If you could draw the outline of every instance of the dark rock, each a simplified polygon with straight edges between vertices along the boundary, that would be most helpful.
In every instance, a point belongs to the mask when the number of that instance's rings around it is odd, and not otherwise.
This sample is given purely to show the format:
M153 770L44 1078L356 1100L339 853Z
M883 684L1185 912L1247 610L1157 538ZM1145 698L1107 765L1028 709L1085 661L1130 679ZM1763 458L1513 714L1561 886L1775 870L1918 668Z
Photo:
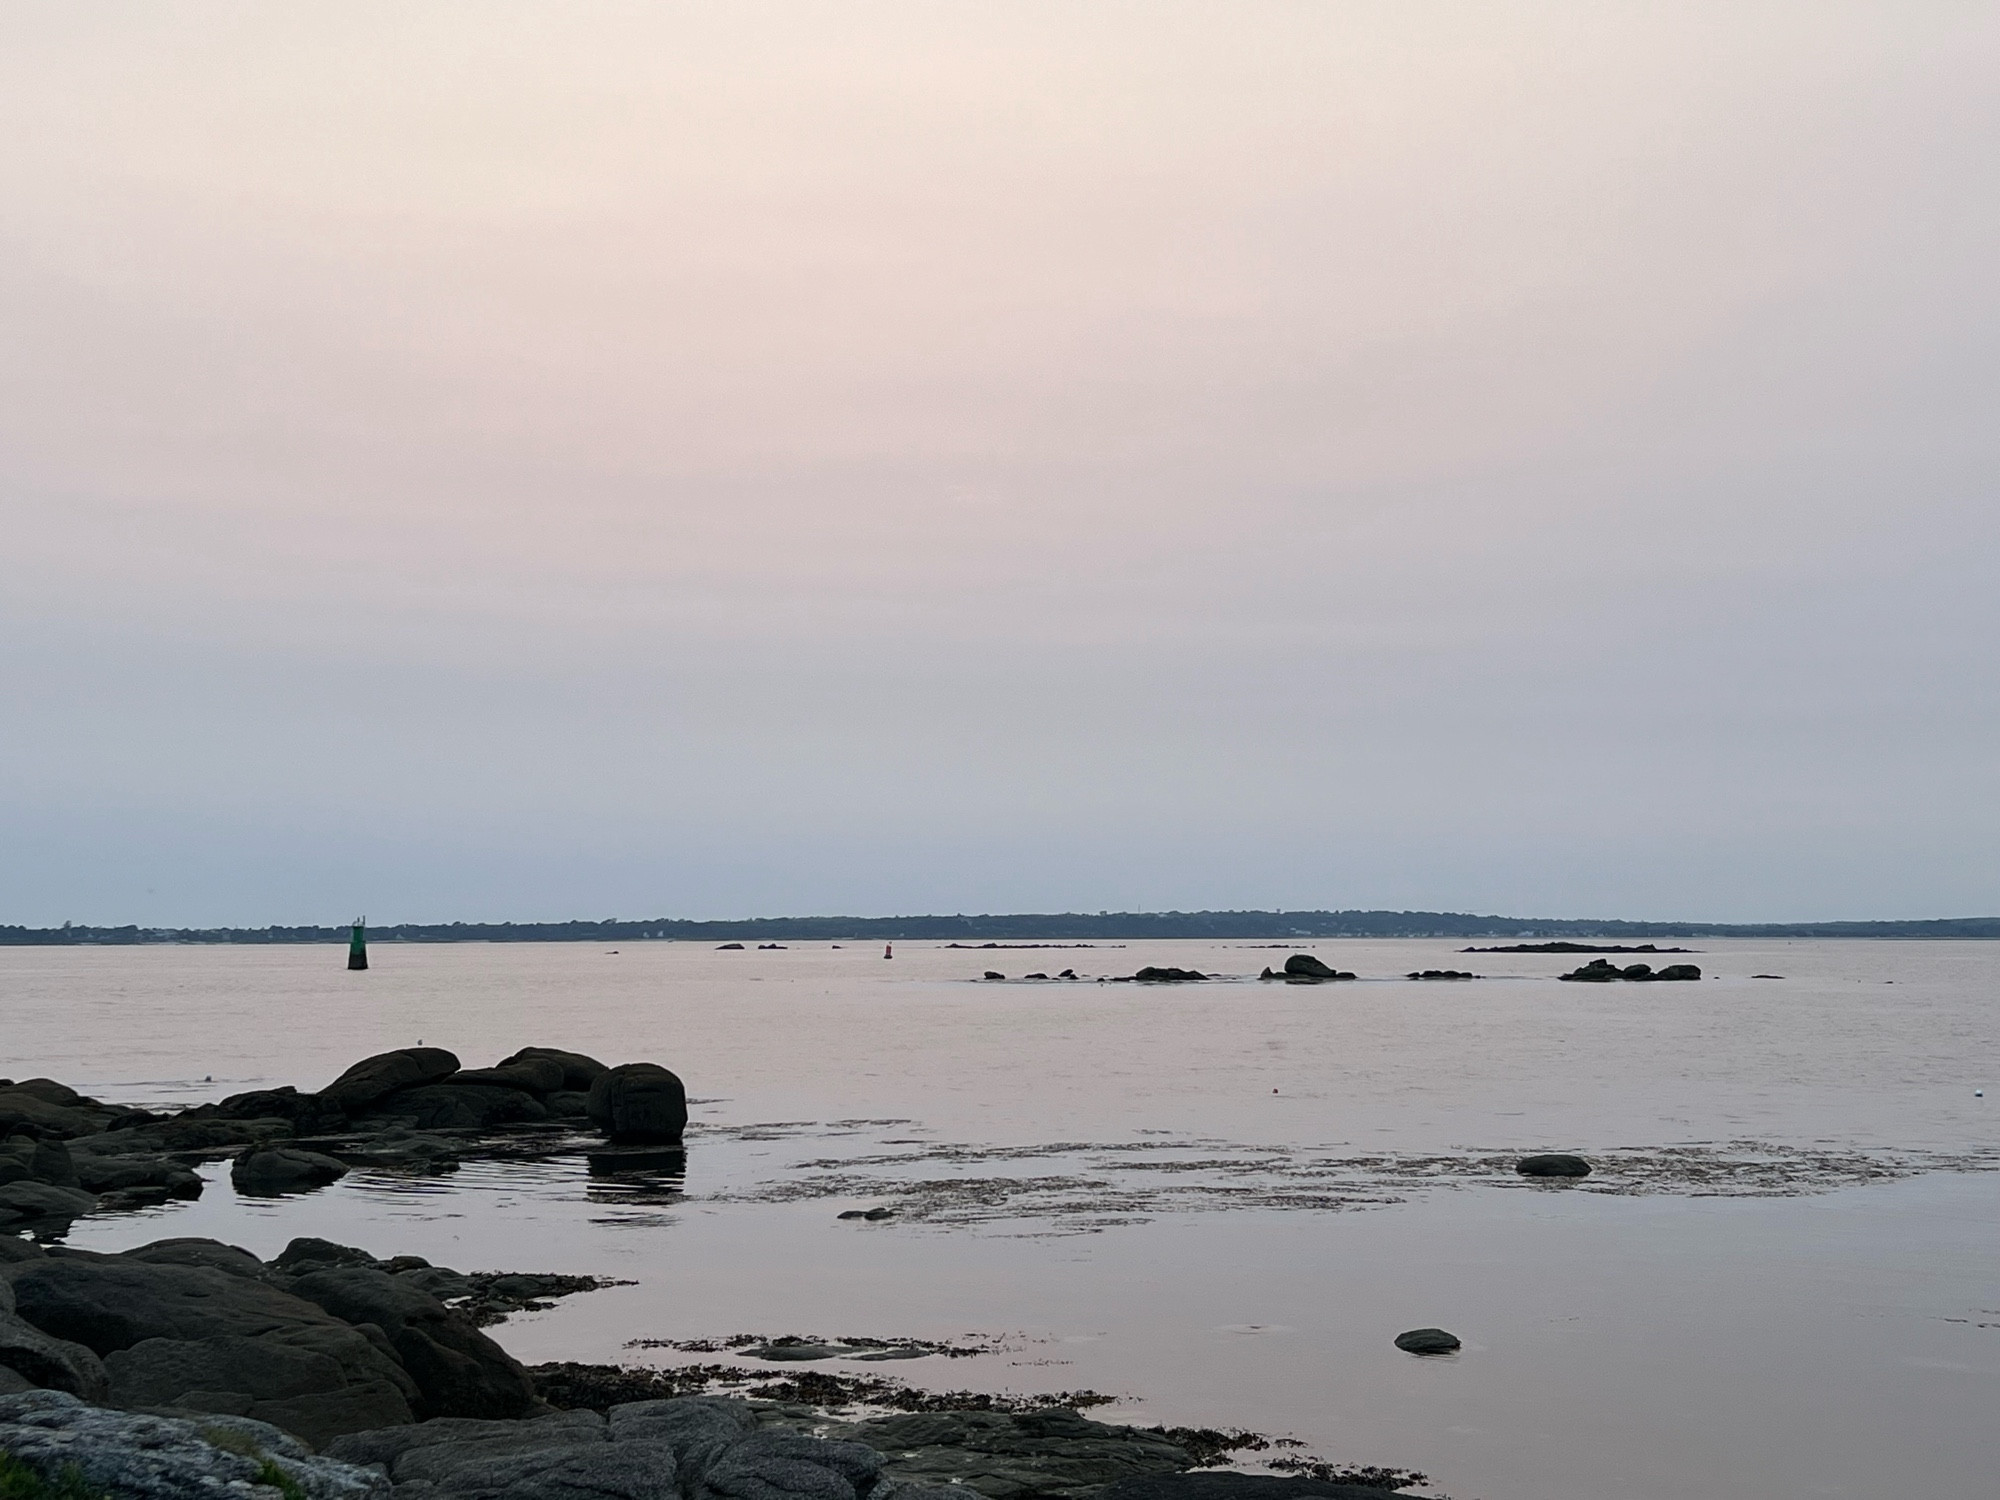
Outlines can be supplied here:
M994 1500L1022 1500L1043 1496L1077 1500L1108 1484L1135 1476L1173 1473L1190 1467L1193 1459L1184 1449L1155 1433L1091 1421L1070 1410L1058 1408L1026 1413L950 1412L901 1415L860 1422L851 1429L859 1440L889 1455L886 1472L897 1480L917 1484L960 1484Z
M594 1124L616 1142L678 1144L682 1138L687 1120L686 1092L680 1079L667 1069L651 1063L625 1063L609 1069L592 1083L588 1098L588 1114Z
M264 1423L219 1413L196 1421L97 1409L59 1391L35 1391L0 1398L0 1449L51 1481L73 1465L85 1492L112 1495L121 1500L210 1500L217 1496L270 1494L267 1465L275 1467L305 1500L389 1500L389 1481L378 1473L312 1455L299 1441Z
M988 981L1004 981L1006 977L1003 972L988 970L983 973L983 978Z
M51 1105L64 1106L76 1106L90 1102L73 1089L54 1080L45 1078L33 1078L8 1085L11 1089L31 1096Z
M745 947L744 943L736 942L729 942L718 945L716 951L743 951Z
M326 1099L349 1114L362 1111L391 1093L432 1083L459 1070L459 1059L450 1052L440 1048L413 1047L375 1055L354 1064L320 1094Z
M1283 971L1289 975L1325 979L1337 978L1339 972L1316 957L1308 954L1293 954L1284 962Z
M96 1208L98 1200L94 1195L76 1188L61 1187L29 1179L0 1184L0 1229L12 1225L74 1219Z
M198 1198L203 1190L203 1181L197 1173L175 1161L155 1156L95 1156L85 1158L72 1175L83 1189L92 1193L103 1194L144 1187L161 1188L160 1198Z
M67 1106L50 1102L19 1085L0 1090L0 1136L24 1126L58 1138L73 1138L106 1130L117 1117L114 1112L85 1106Z
M1407 1331L1396 1336L1394 1343L1397 1348L1416 1355L1435 1355L1452 1353L1461 1348L1461 1341L1455 1336L1444 1330L1436 1328L1423 1328Z
M1168 966L1149 966L1140 968L1132 978L1135 982L1150 983L1206 981L1208 976L1198 971Z
M1123 1479L1100 1491L1096 1500L1390 1500L1390 1492L1380 1487L1343 1484L1307 1478L1208 1470L1199 1470L1179 1474L1153 1475Z
M1699 966L1691 964L1674 964L1662 967L1653 976L1656 981L1698 981L1703 977ZM1777 976L1754 976L1768 978Z
M555 1063L563 1069L563 1079L557 1087L564 1090L587 1091L592 1082L607 1069L607 1065L588 1055L542 1047L525 1047L500 1063L502 1068L526 1061L546 1061Z
M1406 975L1409 979L1422 981L1445 980L1469 980L1480 977L1472 973L1463 971L1431 969L1433 970L1411 971Z
M198 1340L148 1339L107 1358L112 1400L122 1406L229 1409L285 1429L318 1447L342 1433L412 1421L410 1381L400 1370L364 1376L382 1357L365 1338L350 1329L344 1338L226 1335Z
M521 1090L539 1095L562 1089L565 1075L560 1064L544 1059L532 1059L493 1068L464 1070L441 1082L440 1087L480 1085Z
M1621 970L1606 959L1598 958L1575 970L1560 976L1563 981L1584 982L1612 982L1623 977Z
M348 1433L327 1444L327 1455L355 1465L380 1465L394 1476L403 1455L438 1445L492 1444L491 1452L518 1451L521 1447L570 1445L580 1442L605 1440L605 1419L592 1411L569 1411L516 1420L494 1420L459 1418L435 1418L416 1424Z
M727 1397L685 1397L618 1404L608 1411L610 1437L616 1443L639 1441L663 1443L674 1453L680 1482L689 1491L698 1486L710 1468L731 1446L757 1429L757 1420L746 1401Z
M314 1152L293 1148L274 1148L248 1151L236 1158L231 1167L231 1182L240 1193L267 1194L304 1191L323 1186L347 1174L347 1167L337 1159Z
M302 1093L291 1085L276 1089L254 1091L227 1097L215 1107L215 1113L223 1119L244 1120L283 1119L292 1125L296 1133L309 1135L342 1129L346 1122L345 1112L339 1104L318 1094Z
M543 1102L552 1117L583 1119L588 1117L588 1091L564 1089L550 1094Z
M203 1266L250 1279L262 1278L265 1265L249 1252L211 1239L191 1237L180 1237L153 1242L122 1253L120 1258L144 1263Z
M724 1449L707 1467L693 1493L695 1500L853 1500L871 1489L883 1471L884 1455L861 1443L832 1441L778 1429L767 1429L748 1435Z
M549 1110L531 1094L518 1088L476 1084L461 1085L446 1081L400 1091L380 1100L370 1108L370 1114L407 1119L417 1130L485 1130L506 1124L547 1119Z
M273 1269L301 1273L307 1270L346 1266L378 1268L377 1259L365 1250L313 1237L296 1237L269 1263Z
M42 1259L45 1253L40 1246L31 1240L10 1233L0 1232L0 1266ZM13 1303L9 1299L5 1305L10 1309ZM5 1283L0 1281L0 1288L5 1288Z
M105 1367L97 1355L87 1347L48 1335L4 1307L0 1307L0 1365L14 1371L33 1386L65 1391L90 1401L104 1401L109 1387Z
M350 1324L373 1324L382 1331L419 1389L418 1415L505 1418L522 1416L537 1406L533 1390L525 1370L466 1318L444 1307L436 1298L386 1272L358 1267L314 1270L291 1281L291 1291Z
M1521 1158L1515 1166L1520 1175L1539 1177L1579 1178L1589 1175L1593 1169L1586 1160L1576 1155L1559 1153L1547 1153Z

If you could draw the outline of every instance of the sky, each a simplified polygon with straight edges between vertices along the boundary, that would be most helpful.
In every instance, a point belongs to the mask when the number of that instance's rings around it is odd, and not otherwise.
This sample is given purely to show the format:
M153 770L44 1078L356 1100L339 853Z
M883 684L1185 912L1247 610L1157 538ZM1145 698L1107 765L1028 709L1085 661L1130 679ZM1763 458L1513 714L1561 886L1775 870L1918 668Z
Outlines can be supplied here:
M0 10L0 923L237 924L1063 910L1380 907L1753 921L2000 913L2000 9L1981 2L1628 5L1227 0L226 3L15 2Z

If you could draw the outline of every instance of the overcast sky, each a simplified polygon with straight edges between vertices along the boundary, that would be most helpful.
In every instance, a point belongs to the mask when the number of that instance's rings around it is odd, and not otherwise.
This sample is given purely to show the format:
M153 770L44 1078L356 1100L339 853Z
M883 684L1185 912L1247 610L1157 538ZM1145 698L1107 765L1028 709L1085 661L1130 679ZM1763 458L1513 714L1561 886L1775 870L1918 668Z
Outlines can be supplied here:
M2000 297L2000 8L1976 5L1057 2L74 4L14 0L0 18L0 922L230 923L1213 907L1439 907L1523 914L1760 920L2000 913Z

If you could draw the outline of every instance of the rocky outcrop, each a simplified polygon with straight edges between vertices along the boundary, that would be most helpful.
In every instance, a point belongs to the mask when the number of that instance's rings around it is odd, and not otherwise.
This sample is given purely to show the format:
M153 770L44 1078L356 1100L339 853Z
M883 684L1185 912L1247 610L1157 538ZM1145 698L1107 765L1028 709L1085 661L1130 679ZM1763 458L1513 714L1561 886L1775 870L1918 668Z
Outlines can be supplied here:
M677 1074L652 1063L626 1063L608 1069L594 1080L588 1091L587 1109L590 1120L615 1143L677 1145L682 1139L688 1118L685 1089Z
M587 1055L542 1047L526 1047L501 1062L500 1067L507 1068L526 1061L544 1061L556 1064L562 1069L562 1079L554 1088L570 1091L587 1091L598 1076L607 1071L607 1065Z
M95 1195L73 1187L62 1187L29 1179L24 1179L0 1185L0 1229L72 1220L94 1209L99 1202Z
M1203 982L1210 977L1199 971L1169 966L1147 966L1141 968L1133 975L1113 982L1164 983Z
M1264 980L1282 980L1292 983L1319 983L1342 980L1352 980L1357 977L1353 972L1337 970L1310 954L1292 954L1286 961L1281 972L1266 967L1259 976Z
M269 1425L223 1414L195 1420L103 1410L57 1390L37 1390L0 1397L0 1449L52 1482L73 1465L86 1491L129 1500L215 1500L216 1496L276 1494L281 1481L307 1500L387 1500L391 1484L377 1472L313 1455L300 1441Z

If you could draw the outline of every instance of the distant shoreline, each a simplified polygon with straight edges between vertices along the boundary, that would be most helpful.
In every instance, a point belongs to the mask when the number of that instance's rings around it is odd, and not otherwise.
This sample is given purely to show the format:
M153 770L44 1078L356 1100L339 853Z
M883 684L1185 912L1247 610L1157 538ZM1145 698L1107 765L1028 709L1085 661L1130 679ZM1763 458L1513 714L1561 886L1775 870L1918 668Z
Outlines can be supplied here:
M669 918L556 922L404 923L369 926L368 937L374 943L728 941L1078 941L1415 938L1470 939L1850 938L1906 940L2000 940L2000 917L1760 924L1532 918L1417 911L1322 910L1003 914L876 917L778 917L705 921ZM194 944L290 945L347 943L348 925L247 928L170 928L65 924L55 929L0 925L0 946L116 946Z

